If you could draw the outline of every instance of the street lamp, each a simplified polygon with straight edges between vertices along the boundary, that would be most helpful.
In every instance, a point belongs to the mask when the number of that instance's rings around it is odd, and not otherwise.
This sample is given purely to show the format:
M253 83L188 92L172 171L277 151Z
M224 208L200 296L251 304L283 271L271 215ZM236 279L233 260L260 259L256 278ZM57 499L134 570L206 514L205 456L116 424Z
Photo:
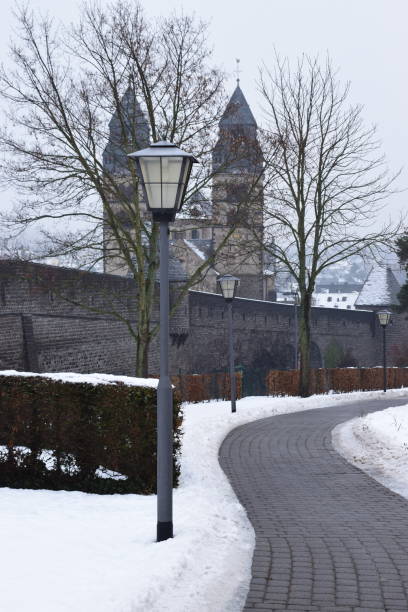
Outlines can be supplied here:
M298 369L298 342L299 344L298 335L298 314L299 294L298 289L296 285L292 284L292 293L294 300L294 322L295 342L295 346L294 369Z
M383 330L383 388L385 393L387 389L387 381L386 358L386 328L390 322L392 313L384 310L385 311L377 311L377 315L379 323Z
M172 387L169 375L169 278L168 274L169 262L169 249L168 228L169 222L174 220L177 212L181 209L193 163L198 161L190 154L185 152L172 143L163 141L152 144L146 149L129 154L135 163L147 208L152 213L153 221L160 223L160 376L157 392L157 542L173 537L172 502L173 476L173 410Z
M231 400L231 412L236 412L236 384L235 375L234 358L233 335L232 306L232 302L236 294L237 288L239 284L239 279L231 275L227 274L218 278L217 280L220 285L223 296L227 304L228 316L229 340L229 354L230 376Z

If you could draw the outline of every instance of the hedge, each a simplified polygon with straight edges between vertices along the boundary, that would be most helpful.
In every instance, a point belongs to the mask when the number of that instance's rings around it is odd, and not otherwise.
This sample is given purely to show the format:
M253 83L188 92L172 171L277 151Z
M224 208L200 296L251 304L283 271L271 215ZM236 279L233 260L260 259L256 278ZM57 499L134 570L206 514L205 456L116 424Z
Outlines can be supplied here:
M76 490L97 493L140 493L147 494L156 492L156 388L129 386L117 381L107 384L96 384L60 381L37 376L1 375L0 383L0 485L21 488L38 488ZM173 404L174 420L174 458L179 451L182 417L179 398L176 393ZM44 465L44 451L51 451L49 469ZM173 465L175 484L178 480L178 467L175 458ZM103 477L98 477L100 467Z
M230 398L230 376L225 373L213 373L209 374L188 374L172 376L172 382L183 401L195 403L215 399L221 399L225 400ZM238 399L242 396L242 373L235 373L236 383L236 393Z
M330 390L337 392L366 391L383 389L383 368L328 368L311 370L311 393L316 394L326 393ZM266 379L267 395L287 395L294 396L298 395L299 383L299 370L280 371L274 370L267 373ZM403 386L408 386L408 368L393 368L387 368L387 388L399 388Z

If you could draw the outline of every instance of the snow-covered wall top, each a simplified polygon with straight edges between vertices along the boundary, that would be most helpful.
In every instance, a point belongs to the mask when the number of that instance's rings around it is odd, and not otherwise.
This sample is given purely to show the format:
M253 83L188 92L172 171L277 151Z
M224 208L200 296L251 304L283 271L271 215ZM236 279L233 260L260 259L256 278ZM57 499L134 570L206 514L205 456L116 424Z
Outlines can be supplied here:
M72 383L86 383L94 385L101 384L113 384L117 381L129 386L135 386L157 388L158 383L158 379L148 378L140 378L96 373L90 374L81 374L72 372L52 373L38 373L10 370L0 371L0 376L15 376L40 377Z

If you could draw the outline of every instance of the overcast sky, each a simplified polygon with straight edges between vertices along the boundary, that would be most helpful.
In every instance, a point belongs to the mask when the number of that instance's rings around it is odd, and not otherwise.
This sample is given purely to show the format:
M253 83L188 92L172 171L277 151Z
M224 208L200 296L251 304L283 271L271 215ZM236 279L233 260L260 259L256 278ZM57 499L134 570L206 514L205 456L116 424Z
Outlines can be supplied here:
M249 0L191 0L182 2L174 0L142 0L142 4L150 16L166 15L169 11L182 8L212 22L210 32L215 61L231 75L229 86L231 93L235 85L233 73L236 57L241 59L241 86L257 118L262 118L256 87L258 66L263 62L269 66L273 65L274 46L279 54L294 59L301 53L329 55L340 70L339 77L345 81L350 80L352 100L365 105L364 113L368 122L377 124L383 147L391 168L396 169L407 166L408 128L407 114L408 78L408 0ZM65 22L75 20L79 3L74 0L59 2L51 0L32 0L29 5L50 13ZM6 62L7 43L13 23L12 12L13 0L1 0L0 49L2 57ZM395 212L404 209L408 193L396 195L389 211ZM398 184L405 189L408 185L408 172L405 167Z

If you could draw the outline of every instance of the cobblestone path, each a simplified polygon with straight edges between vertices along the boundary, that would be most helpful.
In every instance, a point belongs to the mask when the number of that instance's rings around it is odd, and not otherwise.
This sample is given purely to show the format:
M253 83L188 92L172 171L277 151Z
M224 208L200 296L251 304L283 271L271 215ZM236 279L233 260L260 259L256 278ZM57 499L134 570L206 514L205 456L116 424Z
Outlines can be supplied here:
M220 462L241 502L245 507L256 533L256 544L252 566L252 579L244 611L260 610L310 612L381 612L408 611L408 501L393 493L347 462L332 449L331 431L337 424L365 413L408 402L390 399L308 411L267 418L237 428L228 435L220 448Z

